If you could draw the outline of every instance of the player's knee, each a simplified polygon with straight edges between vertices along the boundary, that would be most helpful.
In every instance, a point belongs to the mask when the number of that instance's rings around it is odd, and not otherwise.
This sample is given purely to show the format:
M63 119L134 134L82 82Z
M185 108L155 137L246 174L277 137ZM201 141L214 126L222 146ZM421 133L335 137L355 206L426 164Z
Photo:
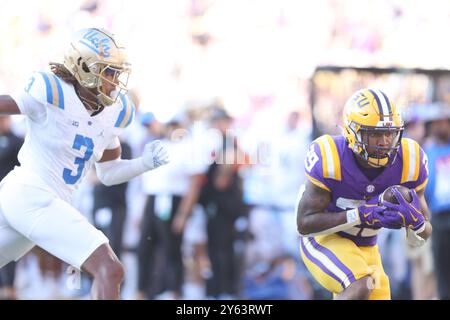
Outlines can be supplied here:
M109 279L113 279L119 283L123 281L125 272L122 264L118 261L113 261L115 262L111 264L108 269L108 277Z
M369 276L368 276L361 279L354 283L354 298L358 300L365 300L369 299L369 297L373 289L373 278Z
M368 300L373 288L372 284L372 278L369 276L358 280L354 282L348 287L343 291L341 293L337 294L335 298L338 300Z
M100 267L100 271L96 273L96 278L99 279L99 278L107 281L117 283L121 283L123 280L125 272L124 271L123 265L117 260L108 260L110 261L105 261Z

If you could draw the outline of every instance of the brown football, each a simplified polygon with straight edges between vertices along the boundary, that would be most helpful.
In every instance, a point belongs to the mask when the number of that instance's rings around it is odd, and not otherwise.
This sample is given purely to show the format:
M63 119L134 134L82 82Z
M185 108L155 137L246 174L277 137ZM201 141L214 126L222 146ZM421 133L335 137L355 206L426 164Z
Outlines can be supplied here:
M381 196L384 201L387 201L391 203L398 204L398 202L394 195L392 191L392 188L396 188L402 195L404 199L410 203L412 201L412 197L409 192L409 188L399 185L395 185L389 187L383 192Z

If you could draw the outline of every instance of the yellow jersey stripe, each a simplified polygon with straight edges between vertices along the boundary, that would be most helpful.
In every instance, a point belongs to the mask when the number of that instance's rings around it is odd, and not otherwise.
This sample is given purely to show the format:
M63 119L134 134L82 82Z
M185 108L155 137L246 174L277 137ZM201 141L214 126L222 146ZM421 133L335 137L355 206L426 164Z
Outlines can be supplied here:
M417 192L425 188L428 182L428 177L424 182L415 188L413 189Z
M314 178L307 174L306 175L307 177L310 181L312 183L320 188L330 192L332 191L324 184L318 180Z
M316 142L319 146L321 152L322 164L323 178L329 178L340 181L341 179L341 170L340 161L338 153L337 148L334 141L330 135L324 135L316 140Z
M323 177L328 178L328 160L326 154L325 146L323 143L321 139L319 139L316 141L319 146L321 155L322 163L322 168L323 174L322 172Z
M334 173L333 173L335 181L336 180L341 181L341 172L340 161L337 148L334 141L331 137L330 135L326 135L331 151L334 167Z
M404 183L408 181L407 179L408 177L409 168L410 160L410 156L409 147L408 143L406 139L402 139L401 142L402 151L403 155L403 164L401 182L399 183Z
M420 166L420 149L418 143L408 138L404 138L401 142L403 154L403 163L401 183L412 181L417 181L419 176Z
M413 144L413 145L415 152L415 165L414 170L413 181L417 181L418 177L419 177L420 161L420 151L418 143L411 141Z
M53 99L52 100L52 104L56 106L59 106L59 100L60 102L59 93L57 86L56 79L55 81L54 77L48 77L50 84Z

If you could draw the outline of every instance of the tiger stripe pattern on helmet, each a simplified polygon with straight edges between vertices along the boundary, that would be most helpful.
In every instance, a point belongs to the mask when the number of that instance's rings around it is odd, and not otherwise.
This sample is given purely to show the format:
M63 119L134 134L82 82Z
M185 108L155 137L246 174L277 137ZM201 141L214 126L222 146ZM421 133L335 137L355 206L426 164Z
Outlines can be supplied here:
M375 99L377 103L379 110L380 117L380 121L385 121L385 118L389 118L389 121L392 121L392 108L388 98L387 97L381 90L377 89L369 89L370 93L371 92Z

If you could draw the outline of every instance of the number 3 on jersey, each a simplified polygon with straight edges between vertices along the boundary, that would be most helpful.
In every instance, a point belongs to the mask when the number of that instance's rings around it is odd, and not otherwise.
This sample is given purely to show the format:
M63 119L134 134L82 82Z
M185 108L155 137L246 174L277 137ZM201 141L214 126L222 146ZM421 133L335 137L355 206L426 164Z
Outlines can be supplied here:
M78 166L76 174L73 174L73 171L67 168L64 168L63 173L63 178L66 184L75 184L81 177L85 166L85 162L89 160L92 155L94 147L94 144L91 138L76 134L74 142L72 148L79 150L84 146L86 149L83 158L76 157L74 163Z

